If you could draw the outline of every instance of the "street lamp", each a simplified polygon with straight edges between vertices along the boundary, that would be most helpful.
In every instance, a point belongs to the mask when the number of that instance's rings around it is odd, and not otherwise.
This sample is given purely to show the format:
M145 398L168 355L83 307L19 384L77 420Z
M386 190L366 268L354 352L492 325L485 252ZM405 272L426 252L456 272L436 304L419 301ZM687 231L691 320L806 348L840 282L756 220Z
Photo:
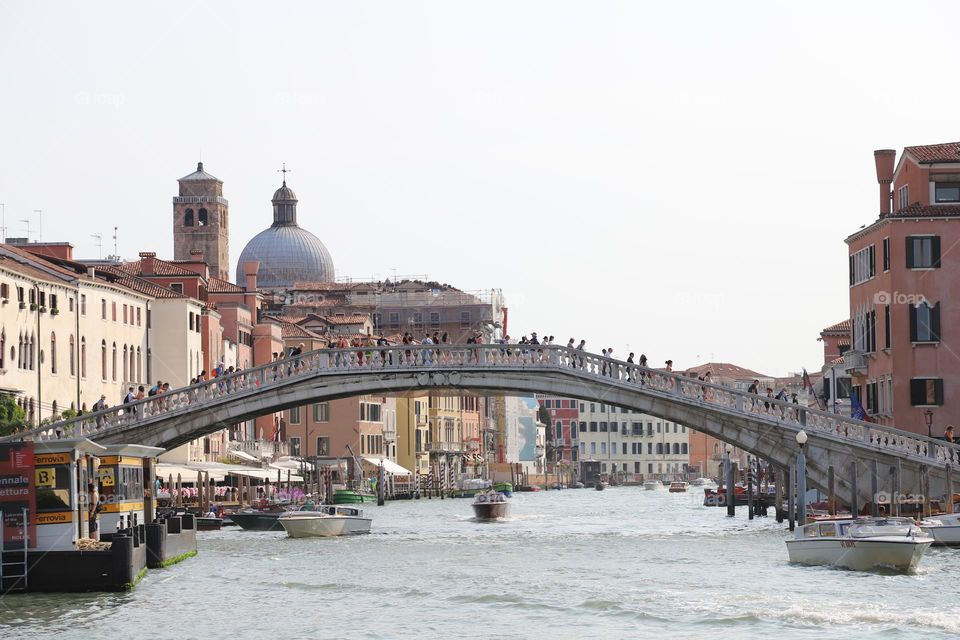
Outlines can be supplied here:
M796 466L797 484L796 489L798 500L798 521L802 527L806 522L806 485L805 462L804 446L809 438L802 428L796 435L796 440L799 446L799 452L797 456Z
M724 468L724 473L725 479L724 484L726 485L724 498L727 509L728 518L734 516L735 512L735 481L732 463L730 458L733 448L728 442L725 447Z
M933 411L931 409L927 409L924 413L924 418L928 431L928 438L932 438Z

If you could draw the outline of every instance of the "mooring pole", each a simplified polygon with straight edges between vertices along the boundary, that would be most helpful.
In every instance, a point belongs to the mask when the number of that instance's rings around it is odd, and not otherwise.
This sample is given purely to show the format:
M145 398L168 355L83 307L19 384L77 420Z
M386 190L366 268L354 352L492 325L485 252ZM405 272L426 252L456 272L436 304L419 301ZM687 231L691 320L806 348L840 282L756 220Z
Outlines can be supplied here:
M747 456L747 466L746 473L748 520L753 520L754 516L753 478L752 475L753 470L752 463L750 456Z
M727 484L725 497L727 509L727 515L731 517L735 516L735 504L736 500L735 493L735 467L734 463L730 462L728 456L727 470L726 468Z
M800 451L797 457L797 488L798 510L798 520L801 527L806 523L806 481L805 454L801 445Z
M796 520L796 501L795 497L796 489L796 465L791 465L789 469L789 480L787 488L788 505L789 530L794 532Z

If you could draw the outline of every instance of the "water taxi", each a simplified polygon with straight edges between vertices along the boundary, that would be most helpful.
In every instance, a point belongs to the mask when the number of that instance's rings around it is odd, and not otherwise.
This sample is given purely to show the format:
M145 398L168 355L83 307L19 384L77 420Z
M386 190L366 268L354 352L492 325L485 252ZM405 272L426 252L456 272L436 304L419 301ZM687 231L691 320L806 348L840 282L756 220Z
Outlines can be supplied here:
M477 495L472 505L476 519L485 521L499 519L508 517L510 508L510 504L506 497L501 493L497 491L489 491Z
M643 485L644 490L651 491L662 491L666 489L665 485L661 481L657 480L646 480Z
M686 493L688 488L688 483L681 481L677 481L671 483L669 487L669 492L674 493Z
M952 514L941 514L922 520L919 524L924 534L929 536L934 539L934 545L956 546L960 545L960 513Z
M353 506L331 505L322 505L315 507L305 507L298 511L290 511L282 514L276 519L290 538L317 537L329 537L365 533L369 533L373 519L365 517L362 509Z
M910 518L833 517L816 521L798 528L794 539L786 541L789 559L791 563L840 567L860 571L882 568L888 568L900 571L912 571L935 539L927 536Z

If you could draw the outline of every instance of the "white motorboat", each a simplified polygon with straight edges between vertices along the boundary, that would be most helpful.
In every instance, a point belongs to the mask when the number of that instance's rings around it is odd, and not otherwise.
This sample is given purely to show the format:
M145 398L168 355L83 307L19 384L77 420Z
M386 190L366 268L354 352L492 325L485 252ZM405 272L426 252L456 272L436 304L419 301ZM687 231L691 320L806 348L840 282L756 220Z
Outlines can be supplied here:
M663 483L658 480L646 480L643 485L644 489L648 491L663 491L667 489L667 487Z
M798 528L795 539L786 541L790 563L832 566L862 571L877 568L889 568L901 571L913 570L934 540L926 535L908 518L849 518L835 517L816 521Z
M476 496L472 506L476 519L486 521L500 519L508 517L510 508L510 502L502 493L492 490L485 493L481 493Z
M933 538L935 545L940 545L955 546L960 545L960 513L942 514L923 520L919 523L923 533Z
M326 505L285 513L279 517L278 521L291 538L313 537L329 537L365 533L369 533L372 520L364 516L363 510L349 505Z
M689 484L691 486L709 488L717 488L717 483L711 479L702 477L692 480Z

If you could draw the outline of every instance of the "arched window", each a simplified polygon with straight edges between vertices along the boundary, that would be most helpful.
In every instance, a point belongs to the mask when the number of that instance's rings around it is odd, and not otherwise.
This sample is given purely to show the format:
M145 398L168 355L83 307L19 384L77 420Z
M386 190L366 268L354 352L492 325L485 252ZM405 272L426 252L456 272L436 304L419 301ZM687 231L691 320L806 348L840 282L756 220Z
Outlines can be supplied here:
M80 372L81 378L86 378L87 367L86 366L87 361L86 354L86 342L85 337L81 337L80 356Z
M0 329L0 370L4 370L5 358L6 344L5 333L5 329Z
M101 345L101 365L102 381L106 382L107 378L107 346L105 340L102 340Z
M136 367L136 364L133 345L129 346L129 372L130 376L129 381L134 382L139 382L140 380Z
M114 342L112 346L111 371L112 377L112 381L117 382L117 346Z
M681 443L681 454L685 454L684 455L688 454L688 444L686 443Z
M658 454L662 454L663 452L663 444L661 443L657 443L656 448L656 453Z
M672 452L675 456L680 454L680 447L679 443L673 443L672 448Z
M28 405L28 419L32 424L35 420L35 400L30 397Z
M142 374L142 361L141 348L137 346L136 355L136 366L137 380L138 382L144 380L144 376Z
M123 373L123 381L130 381L131 379L129 376L128 361L127 357L128 353L127 347L125 344L123 347L123 357L122 361Z
M50 351L51 373L56 375L57 371L57 366L56 343L56 337L54 332L52 331L50 341Z
M184 223L183 223L185 227L190 227L194 226L194 214L193 210L189 208L185 210L184 217Z
M30 370L34 370L36 361L36 352L37 346L35 342L35 336L31 333L29 340L29 350L28 367Z
M198 226L208 226L208 213L205 208L201 208L198 212Z
M75 377L76 373L76 365L75 342L75 337L71 334L69 338L69 359L70 375Z

